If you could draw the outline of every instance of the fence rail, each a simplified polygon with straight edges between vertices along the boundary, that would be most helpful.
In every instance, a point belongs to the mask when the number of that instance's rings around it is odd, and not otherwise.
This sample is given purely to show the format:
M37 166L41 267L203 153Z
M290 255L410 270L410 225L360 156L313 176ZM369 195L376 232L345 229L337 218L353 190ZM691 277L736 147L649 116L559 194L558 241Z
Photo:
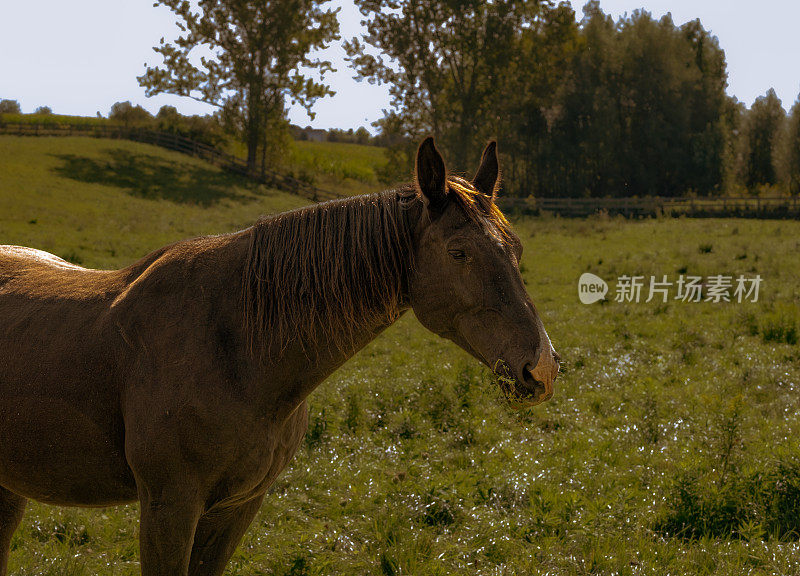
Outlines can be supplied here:
M665 215L669 216L718 217L800 218L800 198L784 196L764 197L734 197L726 196L704 198L682 197L606 198L504 198L500 200L501 207L507 211L526 213L548 212L568 217L581 217L603 212L614 215L619 214L630 217Z
M74 124L61 123L45 124L5 123L0 122L0 134L27 136L88 136L92 137L130 140L154 145L202 159L216 166L252 179L264 184L305 197L313 201L323 201L337 198L342 196L334 192L322 189L284 174L269 170L265 170L254 173L249 170L244 160L214 147L173 133L126 127L120 125Z

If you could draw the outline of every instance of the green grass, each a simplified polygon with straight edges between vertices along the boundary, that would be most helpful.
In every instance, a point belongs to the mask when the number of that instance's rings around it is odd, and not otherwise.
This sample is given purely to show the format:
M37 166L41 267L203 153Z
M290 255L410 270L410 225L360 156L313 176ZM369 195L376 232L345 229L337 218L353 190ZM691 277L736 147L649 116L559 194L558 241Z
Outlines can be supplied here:
M384 148L373 146L335 142L292 141L288 145L288 151L279 170L305 182L309 182L321 188L343 195L356 195L374 192L385 188L379 183L377 170L387 162ZM247 151L243 143L231 143L231 153L246 159Z
M746 220L654 220L523 218L514 223L525 245L522 272L552 339L564 358L564 370L550 403L517 414L506 409L485 370L455 346L426 332L409 313L311 394L311 427L301 450L273 488L230 565L228 573L237 575L390 574L436 575L449 574L795 574L800 563L800 351L796 339L800 293L800 222ZM237 194L190 202L183 194L143 194L128 186L91 183L65 176L63 153L77 154L112 163L118 142L75 142L60 152L55 142L29 140L0 143L0 232L2 241L74 251L92 265L122 265L157 245L198 233L229 231L247 223L258 212L291 204L291 199L241 187ZM138 574L137 507L129 506L93 511L32 504L12 544L11 571L15 574ZM759 303L579 304L576 279L588 270L611 282L622 274L670 275L760 274L764 280ZM156 154L153 149L131 145L131 153ZM8 150L17 151L19 160L7 161ZM185 157L168 157L182 166Z
M349 195L373 192L381 189L376 171L381 166L387 162L383 148L358 144L304 141L293 141L289 161L294 171L300 175L311 175L318 186Z

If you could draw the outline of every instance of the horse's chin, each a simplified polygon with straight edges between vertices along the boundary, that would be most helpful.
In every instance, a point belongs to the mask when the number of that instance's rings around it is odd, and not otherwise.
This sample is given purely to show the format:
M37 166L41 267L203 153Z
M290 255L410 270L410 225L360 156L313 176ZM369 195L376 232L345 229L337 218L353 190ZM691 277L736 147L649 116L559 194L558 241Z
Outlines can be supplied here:
M511 394L506 394L505 397L506 402L509 408L515 411L518 411L534 407L545 402L548 398L543 395L535 396L530 395L524 396L518 393L513 393Z
M531 387L526 383L521 385L515 381L510 381L506 379L500 378L499 382L502 393L509 408L516 411L534 407L548 400L553 396L553 392L537 382L535 386Z

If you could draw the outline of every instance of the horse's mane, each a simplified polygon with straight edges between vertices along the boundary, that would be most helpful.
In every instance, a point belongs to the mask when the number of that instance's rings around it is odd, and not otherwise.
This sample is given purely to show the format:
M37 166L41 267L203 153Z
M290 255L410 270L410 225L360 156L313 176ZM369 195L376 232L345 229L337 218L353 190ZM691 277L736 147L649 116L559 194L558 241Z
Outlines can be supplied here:
M413 214L421 214L413 206L421 206L420 193L411 185L394 190L322 203L264 218L251 228L248 255L245 267L243 295L245 324L251 351L256 355L280 356L290 342L298 338L307 352L321 336L326 337L342 350L353 349L355 331L362 326L393 322L401 314L402 297L408 275L413 268ZM489 221L504 238L509 224L493 203L462 178L450 177L448 181L449 197L457 201L470 219Z

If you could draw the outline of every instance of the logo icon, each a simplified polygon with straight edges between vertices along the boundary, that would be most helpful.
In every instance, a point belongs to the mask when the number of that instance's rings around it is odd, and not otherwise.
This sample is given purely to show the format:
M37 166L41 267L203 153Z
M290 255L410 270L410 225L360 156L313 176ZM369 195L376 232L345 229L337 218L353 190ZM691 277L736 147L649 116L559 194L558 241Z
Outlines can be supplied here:
M580 276L578 284L578 294L580 301L584 304L588 305L604 299L608 291L608 285L604 280L593 274L587 272Z

